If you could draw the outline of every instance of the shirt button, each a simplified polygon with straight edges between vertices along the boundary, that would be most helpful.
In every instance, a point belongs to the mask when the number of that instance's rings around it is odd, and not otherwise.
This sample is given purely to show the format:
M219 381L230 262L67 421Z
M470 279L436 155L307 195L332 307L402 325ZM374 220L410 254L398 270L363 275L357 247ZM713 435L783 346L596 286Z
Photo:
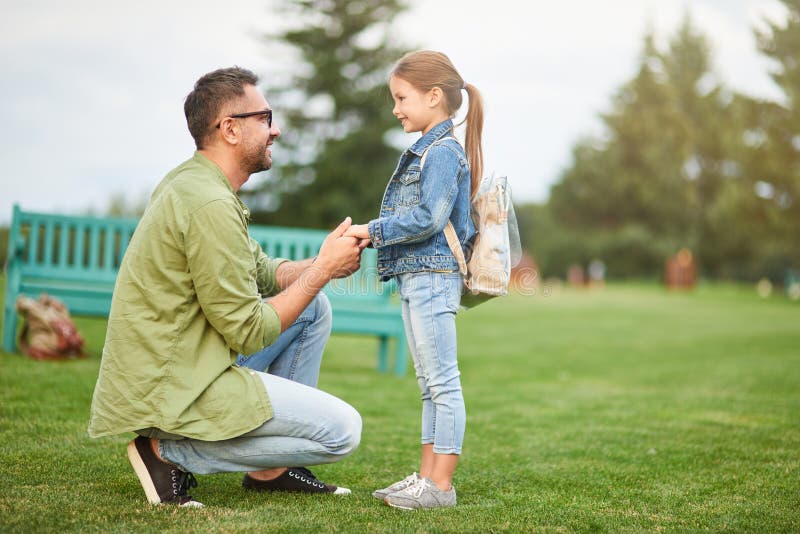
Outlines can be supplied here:
M250 371L249 373L250 375L255 376L256 373L254 371Z

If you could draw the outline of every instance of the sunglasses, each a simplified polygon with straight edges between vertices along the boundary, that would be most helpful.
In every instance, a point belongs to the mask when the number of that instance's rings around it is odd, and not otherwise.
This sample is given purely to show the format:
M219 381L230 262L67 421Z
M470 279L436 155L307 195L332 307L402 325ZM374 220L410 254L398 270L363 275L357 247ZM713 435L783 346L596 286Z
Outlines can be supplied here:
M264 110L242 113L231 115L224 118L245 118L253 116L266 116L266 120L269 128L271 128L272 124L272 109ZM220 128L222 120L214 127L216 128Z

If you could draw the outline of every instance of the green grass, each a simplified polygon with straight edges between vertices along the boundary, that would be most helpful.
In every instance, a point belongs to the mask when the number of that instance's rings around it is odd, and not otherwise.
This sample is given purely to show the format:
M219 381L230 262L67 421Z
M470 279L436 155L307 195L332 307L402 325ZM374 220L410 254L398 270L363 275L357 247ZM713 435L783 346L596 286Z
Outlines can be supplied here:
M360 450L340 463L315 469L320 477L353 488L350 498L244 494L237 474L201 476L193 495L208 506L200 511L148 506L124 453L129 436L91 440L84 433L105 328L104 321L79 320L92 355L87 361L37 362L15 355L0 354L0 531L71 531L358 532L654 532L800 532L800 305L779 297L760 299L750 287L702 286L693 293L668 293L653 285L615 285L596 291L567 290L550 296L508 297L459 316L459 351L468 418L464 453L455 479L460 505L454 509L407 513L391 509L370 498L371 491L417 469L419 410L416 380L375 373L375 341L335 335L326 351L320 387L346 399L364 415L364 430Z

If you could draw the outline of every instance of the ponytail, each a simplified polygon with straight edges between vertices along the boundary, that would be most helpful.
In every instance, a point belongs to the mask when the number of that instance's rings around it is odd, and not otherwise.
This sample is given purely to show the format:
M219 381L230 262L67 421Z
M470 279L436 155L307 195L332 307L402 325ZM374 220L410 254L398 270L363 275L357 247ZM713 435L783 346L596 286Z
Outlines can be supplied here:
M479 91L471 84L465 82L464 87L469 98L467 114L464 120L466 124L465 149L470 168L471 176L471 199L473 199L477 193L483 174L483 153L482 148L483 110L482 98Z

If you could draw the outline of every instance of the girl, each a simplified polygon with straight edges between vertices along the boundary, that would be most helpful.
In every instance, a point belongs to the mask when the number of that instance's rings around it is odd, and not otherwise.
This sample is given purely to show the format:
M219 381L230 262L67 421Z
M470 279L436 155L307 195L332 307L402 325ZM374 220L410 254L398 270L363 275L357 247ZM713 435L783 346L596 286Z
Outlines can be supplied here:
M434 51L417 51L402 57L391 72L389 86L394 102L393 113L401 122L406 133L421 132L423 136L403 153L383 197L379 217L364 225L353 225L346 234L368 240L378 251L378 272L382 280L396 278L401 300L404 324L422 397L422 451L419 471L373 494L391 506L406 509L443 507L456 505L456 494L452 480L462 446L466 418L457 362L455 317L461 300L462 278L443 231L449 220L453 225L462 247L473 237L475 230L469 213L471 198L477 190L482 171L481 139L483 116L481 97L476 88L462 79L447 56ZM452 119L462 104L463 90L470 99L466 121L466 153L454 136Z

